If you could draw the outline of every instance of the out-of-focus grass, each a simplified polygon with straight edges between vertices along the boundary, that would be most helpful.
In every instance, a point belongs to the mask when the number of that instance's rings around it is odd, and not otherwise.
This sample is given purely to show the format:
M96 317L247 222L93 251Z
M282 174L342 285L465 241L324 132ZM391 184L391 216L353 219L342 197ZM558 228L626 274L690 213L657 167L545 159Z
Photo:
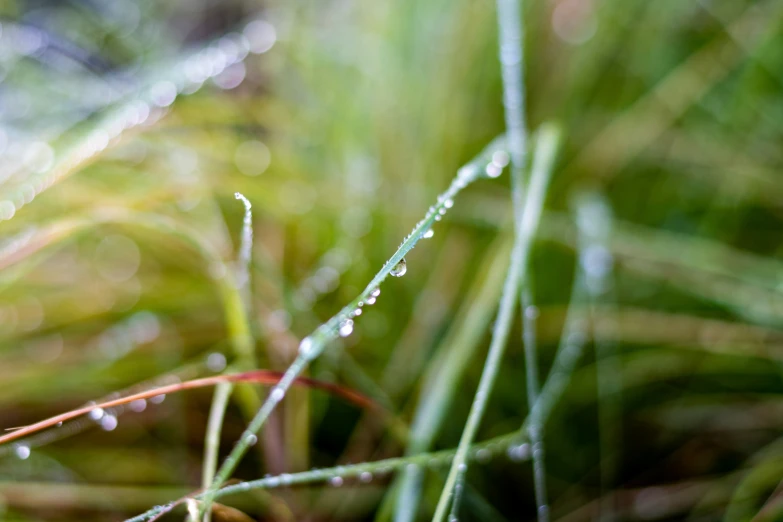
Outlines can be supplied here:
M0 8L0 428L25 425L124 389L174 373L186 378L220 371L237 360L235 316L228 278L239 243L243 208L232 197L242 191L254 205L254 232L250 327L259 367L284 370L295 356L299 340L355 297L442 191L460 165L503 130L495 12L490 2L9 2ZM622 520L773 520L780 511L781 292L779 144L783 136L783 6L778 1L527 1L526 74L530 128L557 118L566 134L531 264L531 281L540 308L539 339L542 384L555 353L572 287L576 227L568 210L574 193L584 187L602 191L610 202L616 221L607 247L615 257L615 300L593 308L593 318L613 321L617 328L597 331L612 337L622 399L614 405L622 439L608 456L599 443L596 370L602 363L590 356L578 367L546 425L546 461L552 519L589 520L611 494L612 509ZM449 352L477 345L434 440L434 449L456 447L478 382L486 345L494 260L511 228L508 177L473 184L434 228L435 235L407 256L408 274L387 282L377 303L355 319L354 332L312 365L310 376L358 389L388 407L407 424ZM117 424L86 419L76 434L33 447L0 447L0 498L5 520L119 520L198 488L211 394L204 390L169 397L141 412L117 411ZM294 390L273 415L253 453L243 460L236 478L255 478L349 462L373 460L405 453L404 441L387 433L377 418L318 391ZM176 66L226 33L242 29L250 18L266 19L275 28L277 42L267 51L244 59L244 81L225 90L210 80L194 94L180 95L158 120L126 131L106 148L71 165L59 165L65 153L108 131L116 110L137 110L150 88L173 76ZM340 489L325 484L234 496L228 502L261 519L371 520L391 494L387 475L366 483L348 479ZM531 465L498 457L470 466L461 520L532 520L535 514ZM521 332L517 323L478 435L479 440L517 430L527 414ZM221 456L226 455L252 413L248 396L234 393L221 437ZM444 469L425 473L421 518L431 517L441 489ZM613 483L601 489L601 463L614 462ZM242 73L239 65L216 78L226 88Z

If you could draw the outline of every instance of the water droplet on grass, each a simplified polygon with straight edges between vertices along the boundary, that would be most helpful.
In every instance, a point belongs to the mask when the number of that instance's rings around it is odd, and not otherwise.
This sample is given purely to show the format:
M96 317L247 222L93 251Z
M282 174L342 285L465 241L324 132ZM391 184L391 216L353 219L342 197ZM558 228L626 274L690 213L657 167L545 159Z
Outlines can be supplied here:
M404 276L407 271L407 266L406 261L403 257L391 270L389 274L395 277L400 277ZM368 302L369 304L369 299Z
M434 232L431 227L427 231L422 234L422 238L431 238L434 236Z
M15 453L18 458L22 460L26 460L30 455L31 451L29 446L25 444L18 444L15 448Z
M344 481L342 477L338 476L333 476L335 477L330 478L329 482L331 486L335 487L339 487L343 485Z
M353 331L354 322L349 319L340 324L339 330L339 335L342 337L346 337L350 335Z

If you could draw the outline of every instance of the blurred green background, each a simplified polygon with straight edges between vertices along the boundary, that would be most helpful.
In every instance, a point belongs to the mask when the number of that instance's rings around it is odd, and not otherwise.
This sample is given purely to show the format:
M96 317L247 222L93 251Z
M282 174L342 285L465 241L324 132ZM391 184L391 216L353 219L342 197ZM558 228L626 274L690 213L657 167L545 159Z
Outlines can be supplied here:
M237 191L252 201L254 237L248 320L257 367L283 371L294 359L299 341L359 294L464 163L504 129L494 3L470 0L428 1L4 0L0 13L0 428L23 426L121 391L247 367L233 323L238 313L226 271L234 270L243 217ZM525 0L528 127L556 119L565 133L529 273L538 308L542 381L557 348L574 277L576 234L572 210L575 195L584 189L602 193L614 213L612 291L591 308L593 339L546 426L546 471L553 520L780 520L783 515L783 378L783 276L779 233L783 224L783 3L778 0ZM376 305L364 308L352 335L335 343L312 365L308 376L356 390L388 408L404 426L412 421L427 376L435 376L455 343L473 345L432 449L456 447L478 382L510 246L511 204L507 175L469 186L430 238L408 255L406 276L386 282ZM4 520L120 520L199 488L211 389L200 389L78 420L0 449L0 517ZM404 454L405 447L375 415L324 391L297 388L287 398L235 475L242 480ZM388 520L381 504L393 494L391 475L337 487L321 484L236 496L227 501L259 520ZM500 454L471 467L459 520L535 520L531 465ZM516 325L478 440L518 430L527 413L520 323ZM226 415L220 455L228 453L252 413L252 400L235 392ZM609 345L618 391L598 401L600 370L592 345ZM418 515L428 521L442 488L443 468L427 472ZM606 405L612 444L601 444L598 412Z

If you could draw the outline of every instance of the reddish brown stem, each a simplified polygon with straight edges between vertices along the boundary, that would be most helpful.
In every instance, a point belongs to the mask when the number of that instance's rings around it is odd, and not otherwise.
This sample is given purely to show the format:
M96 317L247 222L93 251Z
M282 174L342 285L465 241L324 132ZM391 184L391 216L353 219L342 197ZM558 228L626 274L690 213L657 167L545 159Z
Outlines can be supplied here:
M127 404L136 400L146 399L161 395L174 393L184 390L216 385L225 382L241 382L274 385L279 381L283 374L279 372L267 370L255 370L241 373L212 376L159 387L96 404L85 406L17 429L10 433L0 436L0 444L7 443L86 414L97 408L107 409ZM300 377L294 382L299 385L314 388L321 389L340 397L362 408L375 409L380 409L377 403L353 390L331 383Z

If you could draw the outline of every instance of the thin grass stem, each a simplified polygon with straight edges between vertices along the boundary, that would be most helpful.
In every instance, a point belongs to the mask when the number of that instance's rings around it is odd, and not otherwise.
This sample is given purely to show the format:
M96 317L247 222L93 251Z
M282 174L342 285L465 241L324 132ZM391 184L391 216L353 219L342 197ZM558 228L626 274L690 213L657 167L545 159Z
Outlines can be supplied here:
M527 195L521 222L516 232L510 263L488 354L467 422L463 431L455 458L450 470L433 518L437 522L444 520L458 477L466 472L467 468L466 460L468 451L477 431L485 410L489 396L495 381L505 349L514 315L520 286L523 282L533 238L543 209L544 200L551 175L559 139L559 131L553 125L545 125L537 137L529 191Z

